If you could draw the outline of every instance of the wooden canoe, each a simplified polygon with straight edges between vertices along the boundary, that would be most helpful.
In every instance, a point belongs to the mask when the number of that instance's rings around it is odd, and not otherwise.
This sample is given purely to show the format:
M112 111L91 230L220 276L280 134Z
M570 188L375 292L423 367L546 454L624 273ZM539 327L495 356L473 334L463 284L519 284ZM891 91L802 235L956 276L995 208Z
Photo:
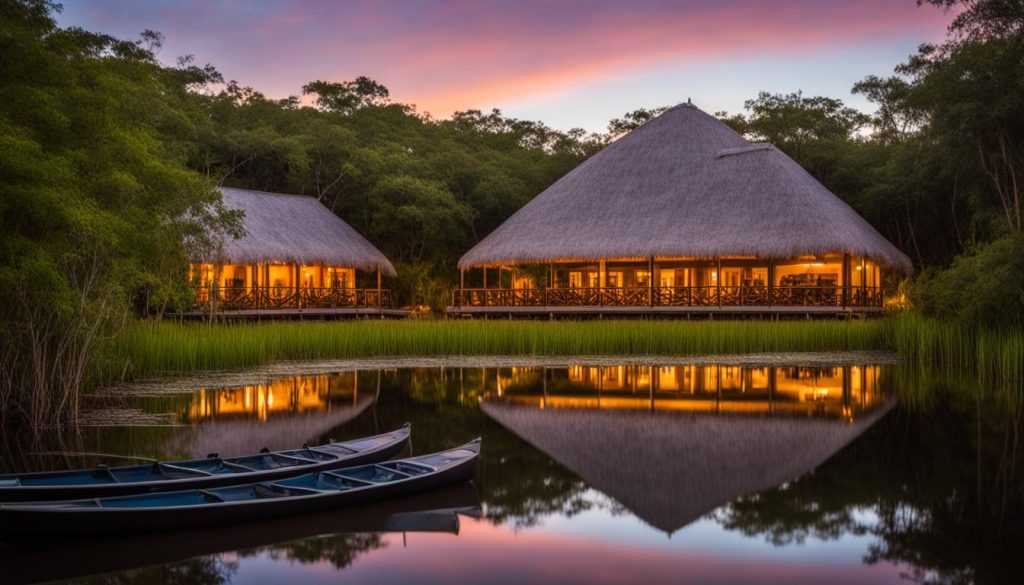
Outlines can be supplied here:
M109 538L12 542L0 545L0 566L4 567L5 585L22 585L83 577L100 573L118 572L184 561L195 557L221 554L242 550L286 551L290 542L308 539L334 539L347 534L401 532L439 532L458 533L461 515L480 519L482 511L478 493L470 482L441 489L354 507L342 508L265 520L197 529Z
M300 514L412 494L472 480L481 443L479 438L460 447L431 454L386 462L310 473L282 480L203 489L64 501L12 503L0 504L0 540L10 541L34 539L71 538L107 535L122 535L233 524L246 521Z
M408 443L412 427L408 424L398 430L378 435L313 447L306 446L293 450L270 452L265 449L259 454L221 459L214 453L204 459L166 462L120 467L105 467L64 471L0 475L0 501L44 501L116 496L188 489L199 489L275 480L302 474L383 461L401 453Z

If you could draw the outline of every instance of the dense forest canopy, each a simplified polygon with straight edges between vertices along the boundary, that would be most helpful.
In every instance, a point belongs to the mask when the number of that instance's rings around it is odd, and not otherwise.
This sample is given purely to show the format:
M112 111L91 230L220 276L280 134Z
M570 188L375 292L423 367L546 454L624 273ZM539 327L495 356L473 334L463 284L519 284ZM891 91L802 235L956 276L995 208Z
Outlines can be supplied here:
M59 6L46 0L0 0L0 288L6 296L0 306L0 392L51 398L27 408L30 413L66 408L95 351L129 313L153 315L187 302L187 258L239 232L239 217L220 206L216 185L313 195L361 232L394 261L400 276L390 284L403 304L443 307L457 278L456 259L521 206L610 141L662 111L638 109L610 122L607 133L556 130L542 123L511 118L498 111L467 110L439 120L390 99L388 89L367 76L344 82L312 80L287 99L272 99L184 56L170 66L156 59L161 34L147 30L134 42L55 24ZM1021 185L1024 180L1024 5L1017 0L928 0L921 9L958 9L944 44L922 46L888 77L867 76L852 89L878 105L874 114L860 112L831 97L763 93L747 102L744 112L719 116L752 140L772 142L792 156L911 257L921 271L910 289L916 305L926 313L959 316L968 322L1020 327L1024 302L1024 237L1022 233Z

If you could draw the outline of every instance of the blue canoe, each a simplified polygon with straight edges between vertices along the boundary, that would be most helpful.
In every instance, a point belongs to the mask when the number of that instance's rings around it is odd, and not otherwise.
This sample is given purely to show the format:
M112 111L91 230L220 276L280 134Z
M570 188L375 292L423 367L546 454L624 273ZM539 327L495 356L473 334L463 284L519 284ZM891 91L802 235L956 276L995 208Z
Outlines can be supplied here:
M46 539L130 534L228 525L246 521L301 514L417 493L472 480L482 441L477 439L460 447L426 455L374 464L310 473L274 482L263 482L208 489L199 489L115 497L62 501L0 504L0 540Z
M0 501L36 501L115 496L195 488L199 489L279 479L314 471L321 471L387 460L400 453L408 443L411 427L408 423L402 428L388 433L347 441L272 453L265 449L257 454L223 459L213 454L204 459L164 462L121 467L101 466L93 469L0 475Z

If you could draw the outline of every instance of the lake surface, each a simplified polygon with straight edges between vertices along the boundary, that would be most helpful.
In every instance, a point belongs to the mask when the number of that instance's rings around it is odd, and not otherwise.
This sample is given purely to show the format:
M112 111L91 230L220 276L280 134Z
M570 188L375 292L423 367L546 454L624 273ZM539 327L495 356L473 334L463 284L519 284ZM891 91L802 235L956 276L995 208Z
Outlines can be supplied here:
M43 469L127 462L108 455L151 457L223 456L359 437L413 423L412 453L421 454L483 437L483 453L473 484L372 506L298 518L123 540L0 546L6 584L66 579L81 583L570 583L1015 583L1024 572L1024 493L1019 402L963 381L912 371L883 354L761 356L675 361L631 359L463 360L411 360L278 365L260 370L112 389L90 398L82 436L64 449L93 455L26 454L10 465Z

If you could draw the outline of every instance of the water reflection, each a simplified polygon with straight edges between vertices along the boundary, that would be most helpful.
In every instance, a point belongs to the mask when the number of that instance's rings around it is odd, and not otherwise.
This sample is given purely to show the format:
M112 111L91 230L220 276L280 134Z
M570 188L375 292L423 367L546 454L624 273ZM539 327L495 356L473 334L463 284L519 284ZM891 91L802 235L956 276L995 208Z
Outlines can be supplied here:
M493 391L485 385L486 393L502 398L506 402L548 408L590 408L620 410L683 411L702 413L794 414L818 417L852 419L881 405L885 399L879 387L880 366L780 367L754 367L719 365L651 366L636 365L597 366L576 365L565 368L509 368L496 370Z
M324 375L293 376L264 383L225 388L201 389L196 392L182 416L183 422L200 422L204 420L250 418L265 420L272 416L331 410L332 406L356 406L359 402L359 371Z
M187 427L107 427L89 430L87 450L160 456L195 447L198 436L211 445L234 439L250 450L264 441L296 442L354 438L413 422L413 451L420 453L454 445L481 435L485 445L475 481L484 518L461 521L457 538L448 532L412 533L406 546L401 533L339 529L331 521L310 533L332 533L328 540L282 531L280 539L259 541L219 536L216 547L179 550L189 559L167 563L172 557L149 557L155 568L127 570L78 582L143 583L413 582L572 583L693 580L705 583L771 582L782 583L1009 583L1024 572L1024 490L1020 403L995 401L967 381L928 377L898 367L856 363L783 366L776 359L768 366L654 363L641 364L577 363L457 367L432 364L352 371L264 380L221 390L213 387L174 397L132 397L124 405L151 413L171 413ZM80 553L40 550L35 563L81 556L99 561L177 549L200 540L193 538L120 551L98 547Z
M494 389L481 396L481 408L485 414L580 477L652 527L671 534L742 495L778 486L814 469L870 427L894 404L878 390L878 366L812 367L649 366L635 365L610 367L516 368L496 372Z

